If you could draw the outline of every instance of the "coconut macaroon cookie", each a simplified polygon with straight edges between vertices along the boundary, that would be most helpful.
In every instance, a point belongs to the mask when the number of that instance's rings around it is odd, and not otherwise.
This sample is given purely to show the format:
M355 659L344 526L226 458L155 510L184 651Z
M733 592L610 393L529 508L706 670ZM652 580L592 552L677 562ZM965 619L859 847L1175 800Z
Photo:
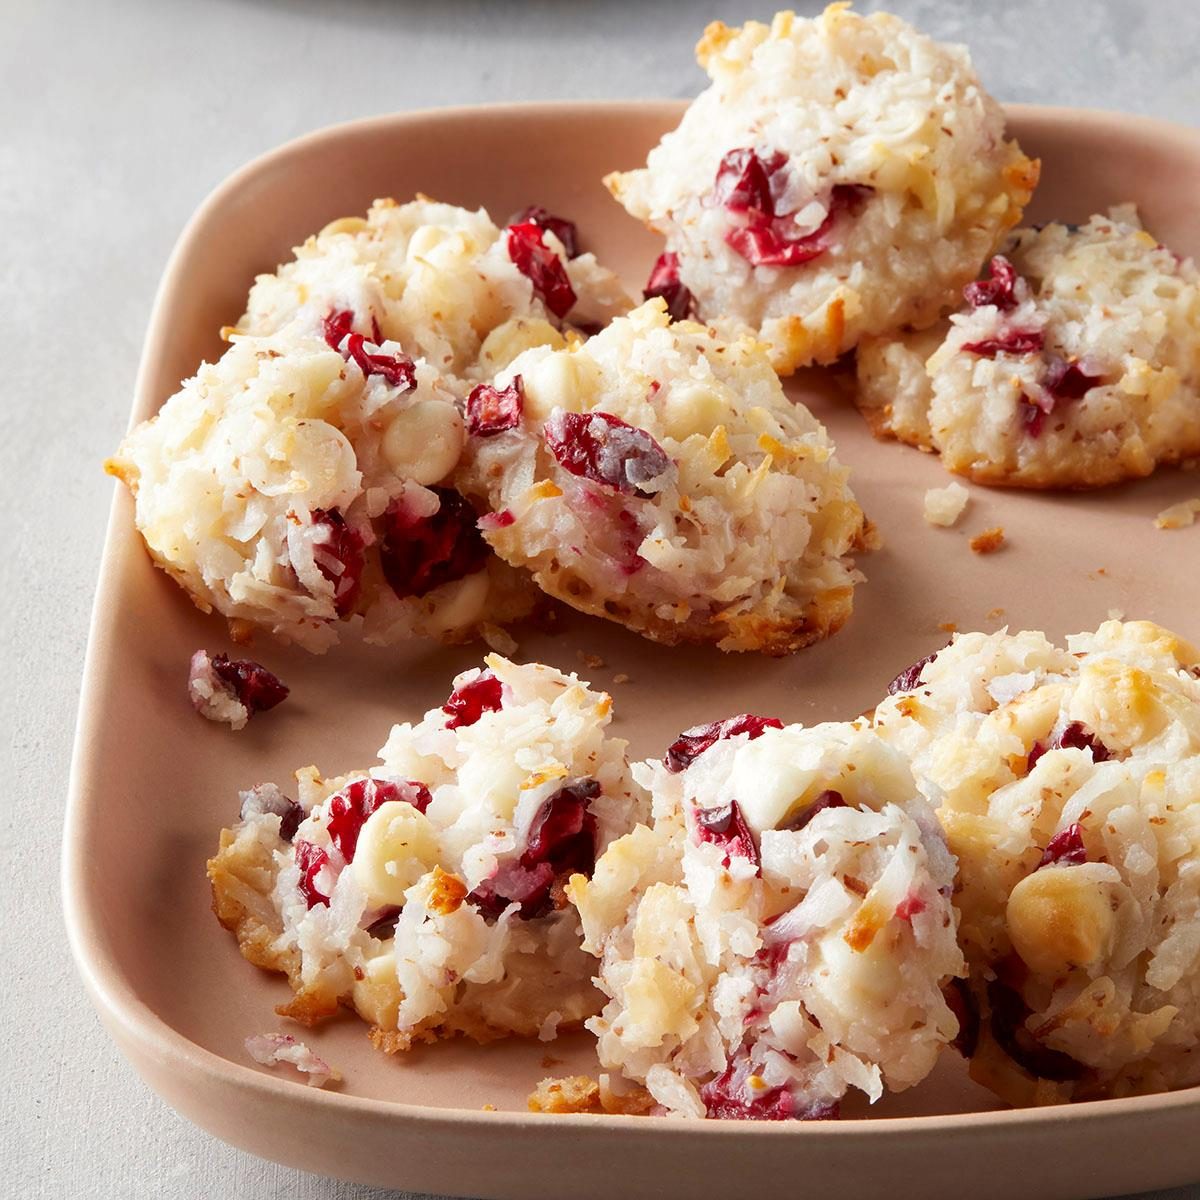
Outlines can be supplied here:
M1004 113L982 89L965 48L938 44L888 13L859 16L839 2L811 21L780 12L769 26L750 21L739 30L712 23L697 47L698 59L713 81L649 156L646 168L608 176L608 187L627 210L666 237L666 252L651 280L656 295L687 288L702 319L737 319L760 333L782 374L808 363L829 363L868 335L928 325L951 305L1020 216L1037 180L1038 169L1005 134Z
M357 329L349 312L326 321L321 335L308 334L298 322L268 337L238 337L215 364L205 364L154 416L131 432L107 467L128 485L135 499L135 522L156 562L182 586L202 610L222 612L240 641L257 627L320 652L336 641L341 624L366 611L366 636L384 642L419 633L457 642L480 633L496 636L499 625L530 612L537 594L529 583L491 555L476 529L474 511L445 482L458 463L466 433L453 394L436 370L371 332Z
M935 804L961 868L956 900L980 1031L970 1068L974 1077L1015 1105L1166 1090L1200 1083L1200 652L1152 623L1108 621L1095 632L1069 637L1063 650L1036 632L959 635L947 649L907 670L893 685L894 695L876 709L875 730L910 759L920 787Z
M583 918L584 946L601 960L597 982L610 1001L587 1025L597 1035L601 1066L646 1089L664 1111L690 1117L772 1120L833 1118L846 1091L855 1087L875 1101L886 1088L901 1090L922 1080L959 1027L940 989L963 970L950 898L955 866L931 811L919 796L903 758L860 722L804 728L746 714L685 732L669 750L663 763L638 766L634 773L653 793L654 821L613 842L589 879L574 877L566 890Z
M856 573L849 556L864 536L864 519L825 431L806 409L787 398L760 345L751 339L728 342L703 325L670 321L663 301L654 299L586 341L556 351L546 346L526 351L490 384L475 388L467 402L468 447L457 483L491 511L479 522L490 545L509 563L529 569L544 591L585 612L612 619L663 643L713 643L724 649L787 653L836 631L850 615Z
M455 384L466 378L487 379L524 348L537 345L563 346L562 330L572 327L590 330L629 308L630 301L615 276L597 263L592 253L580 253L574 224L532 206L501 230L484 210L473 211L421 198L402 205L392 200L378 200L365 216L338 219L295 249L295 259L257 278L236 332L255 334L271 333L297 319L315 331L331 312L350 311L357 326L400 343L409 355L423 358Z
M575 678L537 664L519 666L491 655L485 667L459 675L447 703L416 724L396 725L381 753L382 766L328 780L311 767L298 772L298 803L267 783L242 794L241 820L221 834L220 851L208 864L216 915L236 935L243 955L257 966L287 974L295 996L278 1012L310 1025L348 1005L372 1026L372 1041L387 1053L460 1032L481 1042L509 1034L547 1037L599 1010L602 998L590 982L595 963L581 950L577 915L561 895L567 875L590 876L596 856L646 814L645 796L629 775L624 742L606 735L612 701Z
M1056 223L1017 232L1003 254L993 259L986 278L964 288L964 310L932 329L909 335L863 341L858 350L858 405L875 433L939 452L947 468L983 483L1031 487L1095 487L1149 474L1158 465L1200 455L1200 275L1191 259L1181 259L1141 228L1133 206L1122 206L1077 227Z

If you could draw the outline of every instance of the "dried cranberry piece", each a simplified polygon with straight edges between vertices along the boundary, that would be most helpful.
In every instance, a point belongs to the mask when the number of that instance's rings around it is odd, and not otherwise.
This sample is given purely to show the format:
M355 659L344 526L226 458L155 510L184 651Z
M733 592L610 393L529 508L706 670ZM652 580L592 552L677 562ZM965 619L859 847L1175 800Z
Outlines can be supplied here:
M381 940L394 936L396 924L401 911L401 907L389 906L382 910L372 923L366 927L367 934L373 938Z
M303 840L299 840L294 843L295 849L295 857L300 873L298 886L310 910L317 905L328 906L330 897L317 886L317 876L330 862L327 852L313 843Z
M354 313L350 310L335 310L331 309L322 320L322 330L325 341L332 349L340 351L342 342L347 335L352 332L354 320Z
M1027 759L1026 769L1027 773L1033 769L1039 759L1050 749L1070 748L1091 750L1094 762L1104 762L1110 759L1111 753L1081 722L1071 722L1046 745L1039 741L1032 746Z
M342 618L353 611L359 596L364 565L363 538L358 532L350 527L339 509L316 509L312 514L313 527L324 527L326 534L324 541L314 546L314 559L320 572L335 585L334 603L337 615Z
M448 716L446 729L458 729L475 724L485 712L499 711L502 707L502 683L491 671L484 671L454 690L442 709Z
M643 294L645 301L659 296L666 301L668 313L673 321L682 321L692 314L695 298L690 291L680 280L678 255L673 252L665 252L656 260L646 284Z
M491 437L518 426L521 420L524 400L522 378L517 374L506 388L500 389L488 384L480 384L471 391L466 402L467 425L469 434L480 437Z
M1019 397L1021 419L1024 427L1029 436L1035 439L1040 437L1050 410L1042 404L1029 398L1023 391Z
M543 804L531 825L526 848L518 859L502 864L467 897L487 919L496 919L512 904L520 904L520 917L527 920L545 915L553 906L553 888L556 881L575 873L590 876L595 866L596 838L596 820L590 809L591 801L600 796L601 788L595 779L586 779L566 785Z
M1074 823L1052 837L1045 848L1036 870L1051 865L1080 865L1088 861L1086 848L1083 841L1081 825Z
M894 911L896 918L911 924L914 916L926 911L927 906L925 901L918 895L909 892L897 905Z
M1063 730L1057 739L1059 748L1091 749L1094 762L1108 761L1112 754L1081 722L1071 722Z
M711 809L696 809L695 814L697 842L701 844L710 843L725 849L724 867L730 866L733 856L749 858L756 867L760 866L759 852L752 833L736 800L732 800L729 804Z
M1010 310L1016 306L1015 285L1018 275L1010 261L1002 255L991 258L989 278L968 284L963 289L964 300L973 308L991 305L1003 310Z
M889 695L894 695L914 691L921 685L921 674L925 666L932 662L945 647L941 647L913 663L899 674L888 684L887 691Z
M563 318L574 305L577 299L563 261L545 244L541 227L531 221L511 225L507 230L507 246L509 257L520 272L529 279L535 292L555 316Z
M531 205L515 216L508 222L509 226L531 223L554 234L563 246L568 259L575 259L579 253L577 228L574 222L551 214L543 206Z
M864 185L836 185L831 193L826 217L815 231L800 237L791 236L792 223L784 219L765 215L753 214L749 224L735 227L726 233L725 242L754 266L800 266L825 253L830 248L826 238L841 215L855 212L873 189Z
M943 997L958 1023L958 1032L951 1044L965 1058L970 1059L974 1054L978 1045L980 1030L980 1013L978 1004L965 979L955 977L950 979L942 988Z
M795 816L783 824L780 828L786 831L797 832L803 829L821 812L831 808L848 807L842 795L834 790L828 789L821 792L814 801Z
M339 351L347 361L354 361L365 376L382 375L390 386L411 390L416 386L414 361L402 354L368 353L365 348L366 337L353 331L354 315L351 310L332 310L323 318L322 327L325 340L330 347ZM381 339L378 323L372 315L372 333L376 345Z
M510 509L504 509L499 512L487 513L480 517L477 522L477 527L483 532L507 528L515 523L515 515Z
M990 1029L997 1044L1019 1066L1036 1078L1042 1078L1058 1082L1065 1082L1080 1078L1084 1070L1083 1065L1068 1055L1040 1044L1024 1024L1031 1012L1020 995L999 980L993 980L988 985L987 992L990 1011Z
M982 357L993 358L1000 352L1019 355L1036 353L1042 350L1044 343L1044 333L1038 330L1011 330L1002 336L964 344L962 349Z
M417 514L400 498L394 499L384 514L380 556L384 576L398 598L421 597L444 584L477 572L487 563L489 551L477 527L475 512L462 496L450 489L432 488L439 500L439 510L428 516Z
M652 495L643 486L659 478L672 467L671 460L663 449L649 433L605 412L595 411L580 413L559 410L554 413L544 427L546 442L559 464L570 473L613 488L617 491L647 497Z
M811 1102L803 1106L798 1104L793 1093L784 1088L769 1089L747 1098L744 1082L747 1075L743 1061L739 1063L731 1062L721 1075L701 1086L700 1095L706 1109L706 1116L711 1119L754 1120L820 1120L837 1119L839 1112L838 1102ZM736 1085L735 1080L739 1075L743 1082L742 1086Z
M383 779L364 778L353 781L338 792L329 800L327 826L331 840L341 853L347 863L353 861L362 827L370 816L383 804L390 801L405 801L424 814L432 799L426 786L418 782L401 782Z
M747 713L734 716L721 721L693 727L683 732L668 749L664 758L664 764L671 773L678 773L690 766L693 761L719 741L746 733L751 741L757 738L769 728L782 729L782 722L776 718L759 716Z
M1092 374L1082 369L1077 362L1069 362L1056 355L1047 355L1047 369L1041 385L1056 400L1079 400L1090 390L1103 382L1103 376Z
M280 817L280 838L287 842L292 841L299 826L306 814L303 807L285 795L275 784L266 783L255 786L242 794L240 817L242 821L264 814L271 814Z
M286 699L290 689L272 673L253 660L232 660L226 655L220 654L211 658L211 668L219 680L232 692L251 715L271 709Z
M773 188L773 178L788 162L787 156L776 150L763 159L753 148L738 148L728 152L719 164L712 193L714 202L732 212L754 212L772 216L776 215L777 186Z

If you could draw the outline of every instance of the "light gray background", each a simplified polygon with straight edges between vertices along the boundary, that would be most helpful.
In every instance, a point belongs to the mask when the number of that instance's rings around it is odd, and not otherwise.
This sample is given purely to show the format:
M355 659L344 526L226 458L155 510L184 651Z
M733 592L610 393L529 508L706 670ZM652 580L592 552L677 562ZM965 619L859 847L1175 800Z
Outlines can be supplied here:
M0 876L0 917L7 977L0 989L4 1095L0 1103L0 1195L28 1197L316 1197L361 1200L386 1194L304 1175L236 1152L186 1124L144 1087L106 1039L82 993L65 948L56 886L62 810L89 611L112 484L99 468L125 427L139 349L156 284L174 239L204 194L248 158L320 125L390 110L517 99L691 95L702 82L690 49L707 20L770 16L770 0L618 0L571 4L434 0L413 4L324 1L0 0L0 523L0 606L5 615L0 663L0 727L10 732L1 764L6 865ZM1200 125L1200 93L1194 67L1200 32L1198 0L975 0L896 0L891 6L935 36L969 42L986 85L1002 99L1117 108ZM821 5L802 0L794 6L810 14Z

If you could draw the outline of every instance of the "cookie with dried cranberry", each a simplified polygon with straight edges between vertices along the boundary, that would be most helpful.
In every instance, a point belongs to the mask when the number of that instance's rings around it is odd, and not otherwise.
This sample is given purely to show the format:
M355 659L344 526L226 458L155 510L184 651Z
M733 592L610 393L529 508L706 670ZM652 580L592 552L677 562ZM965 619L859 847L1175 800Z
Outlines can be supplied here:
M221 834L220 850L208 865L217 916L236 936L243 955L260 967L286 974L295 995L283 1013L310 1025L350 1006L371 1026L372 1041L387 1053L401 1052L417 1042L463 1034L482 1042L511 1034L547 1038L598 1011L603 1000L590 981L595 963L581 950L578 917L561 894L568 876L588 877L598 854L647 814L646 798L629 773L624 742L607 735L612 701L575 678L538 664L520 665L490 655L486 667L458 676L448 701L415 724L395 725L376 768L326 780L313 767L297 772L298 801L266 783L244 793L240 820Z
M918 785L935 804L960 868L954 901L961 914L959 935L970 969L969 998L979 1028L969 1067L973 1076L1012 1104L1036 1104L1158 1091L1200 1084L1200 651L1152 623L1108 621L1095 632L1069 636L1063 649L1036 632L958 635L949 647L904 673L875 713L874 730L911 762Z
M866 337L929 324L954 302L1020 216L1037 181L1038 168L1005 133L1003 111L982 88L964 48L937 43L889 13L857 14L838 2L811 20L780 12L769 26L753 21L737 30L715 21L700 40L696 54L713 81L650 154L645 168L608 176L607 186L627 210L666 237L666 253L656 266L649 289L709 321L730 318L751 327L770 347L773 364L783 374L809 363L829 363Z
M421 197L405 204L379 199L364 218L348 217L333 222L296 249L294 259L255 281L236 331L262 335L297 320L314 331L330 312L349 310L375 337L398 341L411 356L423 358L460 389L466 380L487 380L523 349L542 344L562 347L564 331L597 327L631 306L617 278L581 247L572 222L534 206L516 215L502 230L484 210L468 210Z
M609 999L602 1013L586 1022L597 1038L600 1065L649 1092L661 1110L684 1117L752 1120L835 1118L842 1098L853 1087L875 1101L886 1090L906 1089L924 1078L959 1027L941 989L963 970L950 898L955 866L931 810L919 796L904 760L860 722L805 728L747 714L685 732L660 763L638 765L634 775L652 792L654 821L613 842L589 879L572 878L567 892L583 918L584 947L600 959L597 982Z
M591 338L558 351L543 347L524 352L489 386L477 387L467 402L468 445L457 483L491 511L479 522L488 542L505 561L529 570L542 590L582 611L610 619L664 643L711 643L728 650L788 653L836 631L849 617L857 574L850 557L864 535L864 519L824 429L803 406L787 398L760 345L751 339L728 341L695 322L670 322L664 301L657 298Z
M106 467L126 483L134 497L134 521L155 561L181 585L201 609L225 615L239 640L258 627L319 652L338 640L339 632L365 612L367 638L387 642L418 634L459 642L481 634L498 637L498 627L531 611L536 589L489 553L476 528L474 511L446 484L460 457L466 434L454 395L437 370L359 325L348 309L325 321L320 335L307 334L298 322L269 337L237 337L217 363L206 364L150 419L131 432Z
M965 287L963 310L932 329L899 337L864 340L858 351L858 405L877 436L889 436L939 453L946 468L982 483L1035 488L1093 488L1149 474L1159 465L1200 455L1200 273L1142 229L1132 205L1074 227L1058 223L1018 231L983 279Z

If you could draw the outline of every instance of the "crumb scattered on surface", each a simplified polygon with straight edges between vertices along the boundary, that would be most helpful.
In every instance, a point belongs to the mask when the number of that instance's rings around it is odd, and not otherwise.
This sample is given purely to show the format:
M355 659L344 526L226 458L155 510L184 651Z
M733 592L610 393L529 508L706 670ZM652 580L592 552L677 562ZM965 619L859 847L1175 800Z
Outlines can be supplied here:
M630 682L630 676L620 671L613 676L613 684L622 684Z
M1006 540L1004 531L1002 527L997 526L983 531L971 538L969 544L972 551L981 555L994 553L1003 547Z
M1157 514L1154 522L1157 528L1167 530L1179 529L1193 525L1200 510L1200 498L1194 498L1177 503L1166 508Z
M951 527L959 520L968 503L969 493L967 488L955 481L944 487L928 489L924 495L924 519L931 525L942 527Z
M990 610L986 615L988 620L995 620L1005 616L1005 609L1002 607L997 607Z
M938 628L942 632L949 634L957 633L958 628L957 623L948 621L939 624Z
M244 1045L246 1052L259 1064L270 1067L287 1063L306 1076L306 1084L319 1088L330 1082L339 1082L342 1078L339 1072L311 1050L308 1045L289 1034L268 1033L245 1038Z
M484 1104L482 1107L482 1111L489 1112L493 1112L497 1111L495 1106L492 1104Z
M603 668L606 664L603 658L598 655L593 654L580 650L577 654L578 659L582 665L592 670L597 670Z
M527 1104L530 1111L548 1113L574 1113L599 1111L599 1086L596 1080L581 1075L555 1079L542 1079L528 1098Z

